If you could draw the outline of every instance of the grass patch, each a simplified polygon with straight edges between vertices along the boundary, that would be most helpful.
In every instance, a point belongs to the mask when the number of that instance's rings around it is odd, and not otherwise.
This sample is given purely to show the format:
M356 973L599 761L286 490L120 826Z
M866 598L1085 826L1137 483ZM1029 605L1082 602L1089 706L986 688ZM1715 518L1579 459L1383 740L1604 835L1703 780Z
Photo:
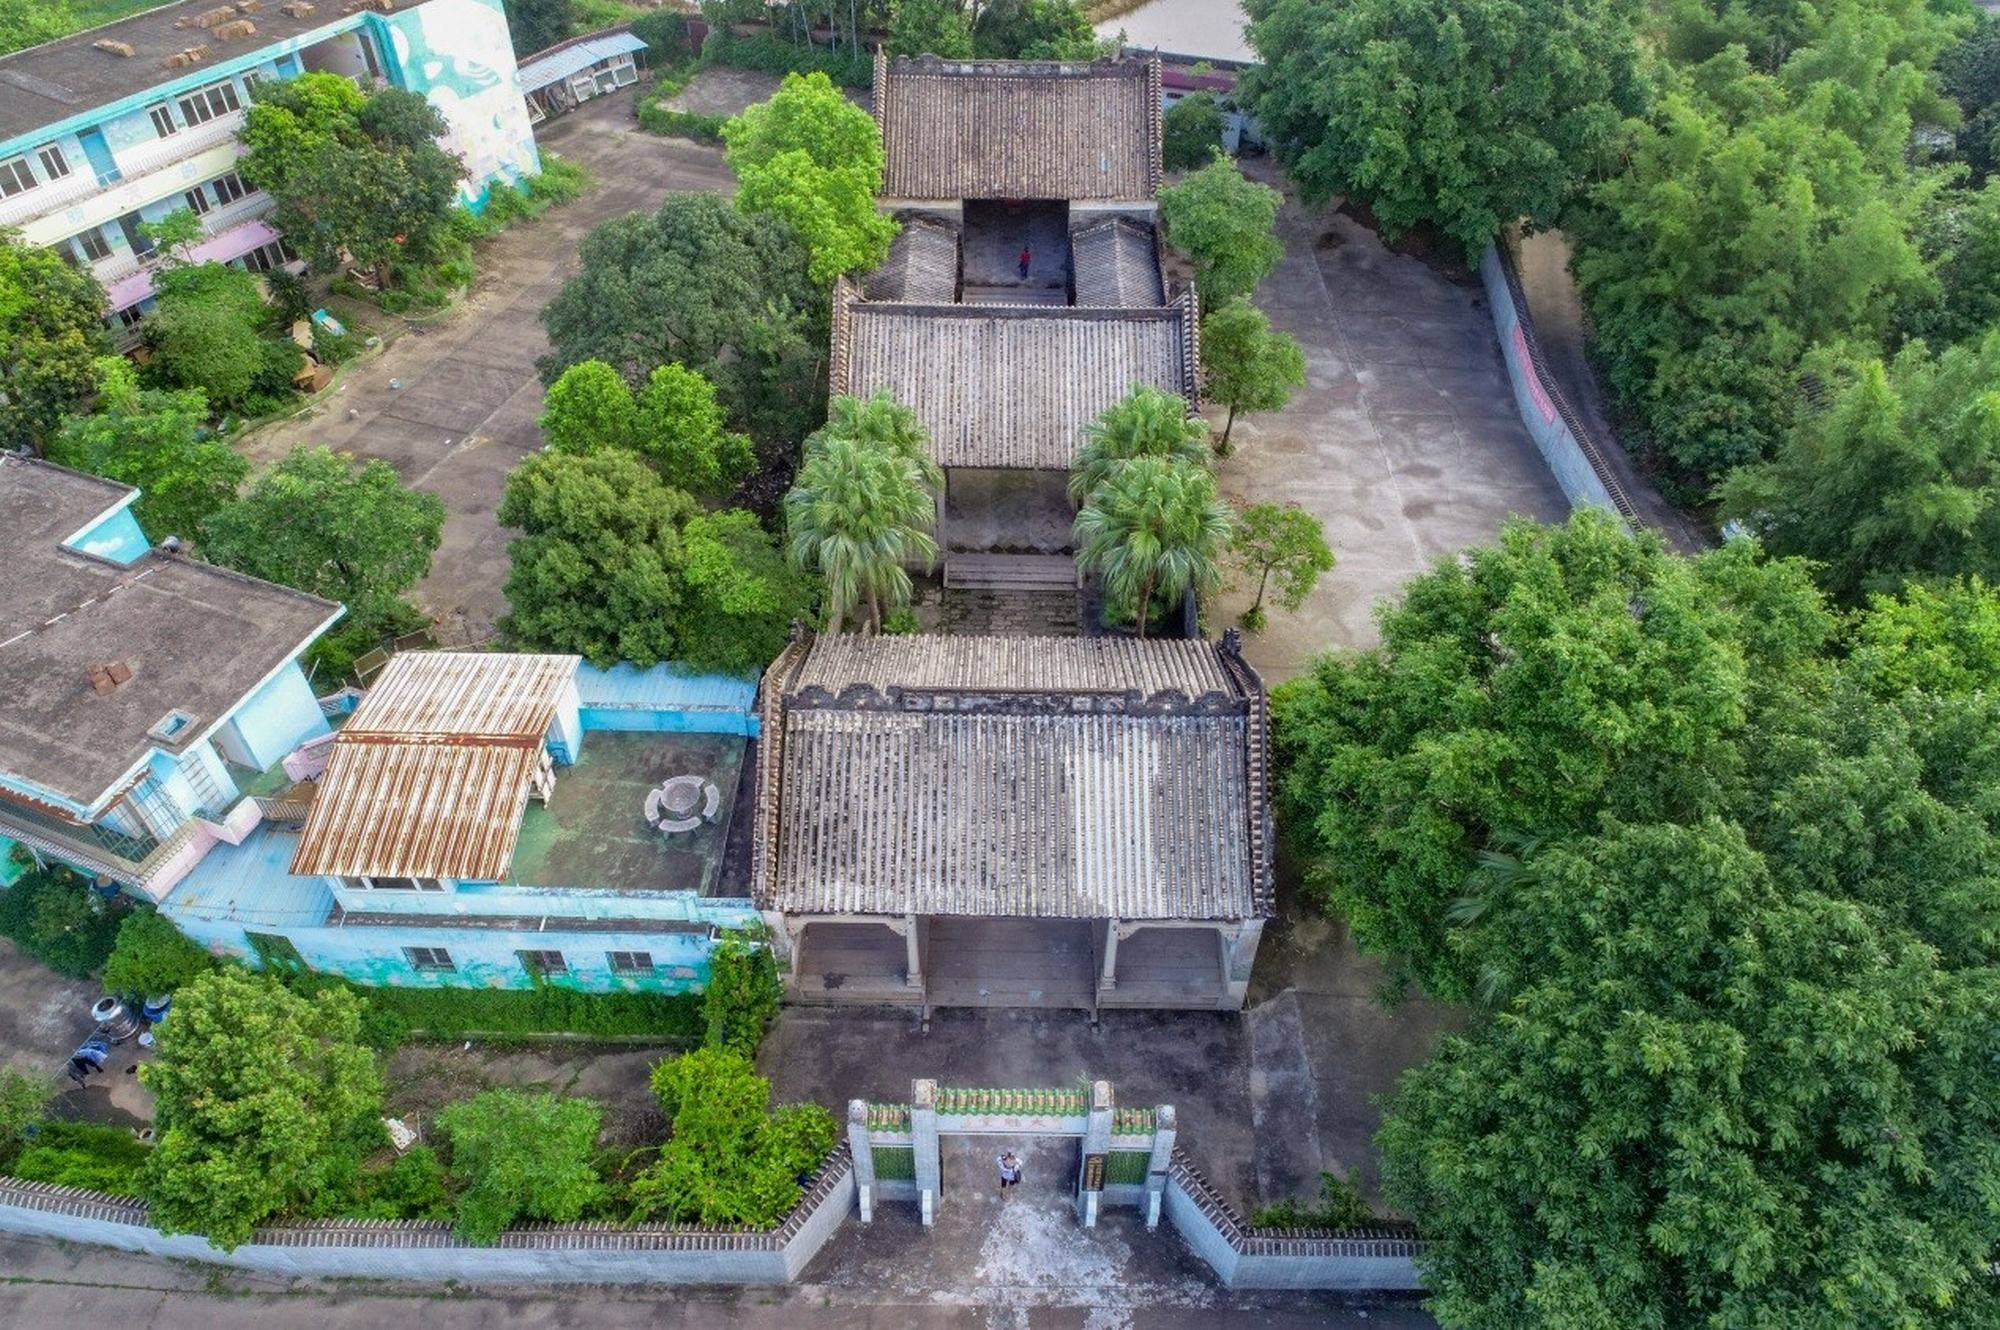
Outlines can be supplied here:
M21 1180L88 1189L126 1197L140 1196L140 1177L150 1146L136 1139L128 1129L85 1123L46 1121L36 1124L8 1173Z
M363 1002L363 1036L370 1045L386 1052L412 1036L447 1041L476 1037L494 1039L559 1035L616 1040L642 1038L687 1048L701 1043L707 1025L701 994L589 993L546 982L528 990L379 988L358 986L341 979L299 972L284 977L292 988L305 993L345 986Z

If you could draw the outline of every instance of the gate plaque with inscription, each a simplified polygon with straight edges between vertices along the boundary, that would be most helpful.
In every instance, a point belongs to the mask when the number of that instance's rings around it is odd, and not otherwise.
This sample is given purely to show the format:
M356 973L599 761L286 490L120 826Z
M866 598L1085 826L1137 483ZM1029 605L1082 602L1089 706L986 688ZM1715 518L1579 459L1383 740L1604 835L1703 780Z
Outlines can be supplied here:
M1083 1162L1083 1190L1091 1192L1101 1192L1104 1188L1106 1161L1106 1155L1101 1153L1085 1154Z

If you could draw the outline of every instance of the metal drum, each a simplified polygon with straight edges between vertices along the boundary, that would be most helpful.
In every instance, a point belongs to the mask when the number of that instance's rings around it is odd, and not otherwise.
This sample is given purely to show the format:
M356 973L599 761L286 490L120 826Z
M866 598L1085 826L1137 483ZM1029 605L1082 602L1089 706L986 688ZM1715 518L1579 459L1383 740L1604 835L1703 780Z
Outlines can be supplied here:
M141 1009L141 1013L145 1021L150 1024L159 1024L165 1017L170 1007L171 1001L170 996L162 995L144 999Z
M106 996L97 1001L91 1009L91 1016L103 1036L115 1043L122 1042L138 1032L140 1025L139 1017L123 1002L116 997Z

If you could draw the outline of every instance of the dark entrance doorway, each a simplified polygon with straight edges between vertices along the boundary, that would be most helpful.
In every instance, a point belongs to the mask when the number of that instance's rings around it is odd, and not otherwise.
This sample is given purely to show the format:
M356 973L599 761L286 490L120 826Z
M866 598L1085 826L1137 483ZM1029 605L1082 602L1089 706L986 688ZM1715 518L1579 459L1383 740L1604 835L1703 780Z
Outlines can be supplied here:
M962 303L1039 303L1065 306L1070 303L1071 268L1068 238L1068 203L1061 201L1004 201L968 200L964 202L961 259ZM1027 275L1022 277L1019 260L1025 248L1030 259Z

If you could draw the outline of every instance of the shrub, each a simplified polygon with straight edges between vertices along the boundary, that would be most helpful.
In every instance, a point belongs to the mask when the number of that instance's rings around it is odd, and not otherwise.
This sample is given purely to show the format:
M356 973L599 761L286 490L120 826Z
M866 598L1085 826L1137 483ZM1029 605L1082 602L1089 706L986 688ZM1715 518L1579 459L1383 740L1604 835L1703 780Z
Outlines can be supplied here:
M434 1149L427 1145L415 1144L386 1168L361 1174L356 1201L344 1209L344 1217L391 1220L443 1220L451 1216L452 1205L445 1167Z
M634 1179L631 1188L634 1218L659 1217L680 1221L767 1228L775 1225L798 1203L802 1179L812 1172L832 1146L837 1131L831 1114L817 1104L798 1104L770 1110L770 1085L743 1055L721 1048L705 1048L655 1066L652 1077L653 1090L672 1121L672 1134L655 1162Z
M149 908L129 914L117 932L116 944L104 968L103 981L106 988L122 996L143 998L166 994L215 967L217 962L200 946L185 936L171 921Z
M706 1045L753 1057L779 1005L780 989L774 957L767 947L732 937L717 945L711 955L711 974L703 1001Z
M641 128L650 133L662 136L687 138L694 141L713 144L722 142L722 128L729 118L671 109L654 100L641 106L638 113L638 122Z
M1162 150L1164 168L1176 171L1193 170L1206 164L1215 153L1222 150L1224 138L1224 116L1212 94L1204 91L1193 93L1179 100L1164 113Z
M46 1081L0 1065L0 1172L5 1170L21 1146L25 1134L33 1123L38 1121L52 1093L52 1086Z
M451 1173L463 1187L456 1204L455 1223L460 1236L480 1245L492 1245L503 1229L519 1218L563 1222L575 1220L604 1194L604 1185L593 1165L592 1152L601 1119L601 1106L595 1101L546 1093L531 1094L509 1089L492 1089L443 1110L436 1120L451 1142Z
M557 206L572 201L588 190L595 182L595 178L586 166L556 156L545 154L542 158L542 171L526 181L528 191L534 200L549 206Z
M1291 1198L1262 1208L1255 1215L1252 1226L1263 1228L1348 1229L1362 1227L1377 1222L1376 1217L1354 1182L1330 1172L1321 1172L1318 1200L1310 1203Z
M654 10L638 16L629 24L632 34L647 44L647 50L640 55L649 67L687 57L695 53L690 33L688 16L669 10Z
M8 1172L21 1180L94 1190L127 1197L141 1195L141 1175L151 1148L134 1137L129 1129L77 1122L43 1121L35 1127Z
M28 871L11 887L0 892L0 932L57 973L73 979L84 979L101 967L112 951L124 907L108 901L84 879L68 869L52 866Z
M767 33L739 35L720 27L712 29L701 51L702 62L774 74L823 72L840 85L856 88L868 87L873 81L872 57L813 47L796 46Z
M363 1004L362 1037L372 1047L388 1050L412 1034L448 1042L472 1036L498 1037L567 1034L601 1038L645 1038L672 1045L694 1046L706 1031L702 997L691 994L619 993L595 994L544 982L529 990L366 988L335 977L300 972L284 976L287 986L305 995L337 988L351 992Z
M353 333L335 333L322 326L315 325L313 331L313 356L324 365L335 366L348 362L360 354L365 344L362 338Z

